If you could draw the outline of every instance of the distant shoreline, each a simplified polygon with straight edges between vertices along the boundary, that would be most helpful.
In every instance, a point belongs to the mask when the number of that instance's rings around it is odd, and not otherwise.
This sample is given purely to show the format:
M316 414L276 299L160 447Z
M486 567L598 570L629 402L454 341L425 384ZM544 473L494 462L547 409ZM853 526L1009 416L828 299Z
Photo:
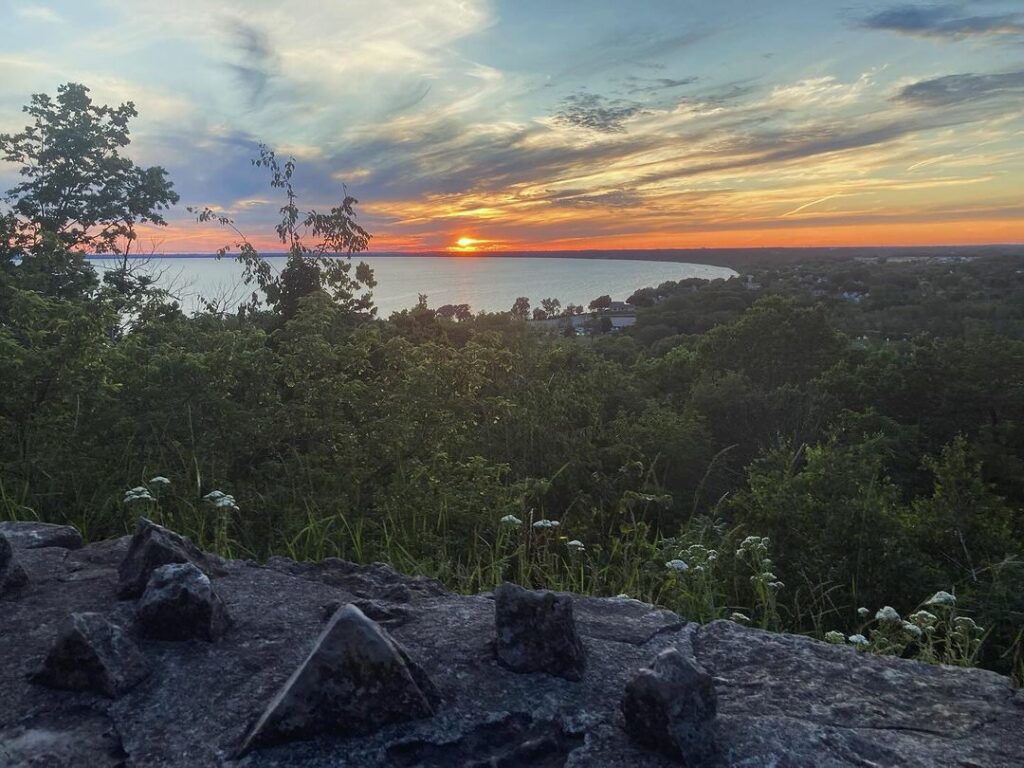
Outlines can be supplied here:
M364 252L353 254L352 258L440 258L544 258L670 262L737 268L748 266L767 266L773 263L790 263L798 261L838 260L855 256L874 258L948 256L975 257L1004 255L1024 257L1024 243L974 246L884 246L800 247L657 249L585 250L485 251L470 253L439 251L409 252ZM214 253L163 253L137 256L130 258L193 259L207 259L216 257ZM95 260L110 260L121 257L105 254L91 254L89 258ZM283 252L268 252L262 255L269 257L282 257L288 255Z

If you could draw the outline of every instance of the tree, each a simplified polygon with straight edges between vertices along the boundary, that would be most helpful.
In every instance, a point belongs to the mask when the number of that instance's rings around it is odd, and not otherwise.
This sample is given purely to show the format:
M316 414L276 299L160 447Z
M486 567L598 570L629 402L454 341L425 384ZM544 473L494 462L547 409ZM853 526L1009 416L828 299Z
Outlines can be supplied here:
M326 213L300 209L292 180L296 165L293 157L282 165L269 147L261 143L258 157L251 161L253 166L270 170L272 188L284 190L285 202L280 211L282 217L275 229L279 239L288 249L287 263L280 274L275 276L271 267L228 217L222 216L208 208L201 210L190 209L201 222L215 221L232 229L239 236L237 260L243 265L243 280L248 285L255 283L267 302L287 321L295 316L302 298L321 289L346 311L372 316L377 312L372 302L372 289L376 284L372 270L365 262L360 261L352 275L351 253L366 250L371 235L355 222L357 199L346 193L342 201ZM240 307L241 312L254 312L262 303L254 291L249 301ZM225 256L232 247L226 246L218 250L218 258Z
M515 317L523 319L527 318L529 316L530 306L530 300L526 297L518 297L515 301L511 309L511 314Z
M55 249L123 253L126 257L136 236L136 226L141 223L166 225L161 213L179 200L162 167L139 168L120 151L129 144L128 120L138 115L131 101L116 107L94 105L89 95L89 89L78 83L60 85L55 99L45 94L34 94L24 110L34 121L17 134L0 134L0 157L18 165L22 181L7 192L4 201L11 205L15 229L13 239L30 253Z
M592 310L598 310L610 308L612 301L610 295L603 295L596 298L589 303L589 308Z
M556 317L560 314L561 304L560 300L553 298L546 298L541 301L542 307L547 317Z
M532 318L534 320L543 320L547 319L548 315L542 307L538 307L533 309Z

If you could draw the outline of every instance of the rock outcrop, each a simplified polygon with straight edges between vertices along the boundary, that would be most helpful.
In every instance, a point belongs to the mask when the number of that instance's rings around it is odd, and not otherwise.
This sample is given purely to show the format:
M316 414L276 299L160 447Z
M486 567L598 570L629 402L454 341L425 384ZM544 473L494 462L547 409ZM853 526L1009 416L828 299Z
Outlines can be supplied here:
M119 567L118 573L117 596L123 599L136 598L143 594L153 570L161 566L170 564L191 563L205 571L210 571L210 559L197 549L190 540L146 519L141 519L131 540L127 554Z
M143 680L152 670L132 639L126 635L122 628L111 623L100 613L73 613L63 621L40 669L32 675L33 682L55 688L79 691L95 691L111 698L119 697Z
M0 534L6 536L13 546L23 549L33 549L51 547L58 547L71 550L80 548L83 544L81 533L74 526L53 524L31 521L6 521L0 523Z
M168 640L185 640L193 638L212 641L223 635L229 624L228 614L221 599L214 590L209 578L197 567L191 563L175 563L161 566L153 570L137 607L137 621L141 634L150 638Z
M11 543L6 536L0 533L0 598L8 591L12 591L24 586L28 580L28 574L18 561Z
M547 591L530 591L514 584L504 583L495 590L496 655L499 663L513 671L523 673L540 672L576 681L581 680L585 665L585 651L577 633L571 597Z
M433 687L422 672L388 634L354 605L349 604L338 609L316 641L310 653L276 694L247 737L241 749L243 753L255 746L326 734L364 735L376 732L387 724L429 717L433 712L428 696Z
M500 765L509 768L660 768L681 764L681 759L630 735L640 725L622 704L641 676L654 675L639 702L652 703L650 723L663 722L674 745L689 743L682 723L703 723L697 734L712 734L716 752L708 764L747 766L1018 766L1024 753L1024 697L1004 677L981 670L945 668L867 654L797 636L767 633L722 620L701 627L636 600L556 595L571 604L576 634L587 659L578 682L545 672L517 673L500 664L496 655L495 598L452 595L430 580L405 577L383 566L362 567L337 560L308 565L279 559L268 565L209 559L221 573L212 582L232 618L232 628L215 643L154 641L138 633L135 642L152 674L113 700L97 685L84 690L56 689L31 682L30 675L44 664L58 629L70 614L95 613L110 625L136 633L137 603L115 598L119 567L129 553L130 537L72 549L15 547L14 555L28 573L28 582L0 602L0 764L7 766L148 766L174 768L293 766L297 768ZM258 723L284 701L337 628L342 613L386 662L389 693L399 679L401 696L375 695L369 685L355 698L345 698L335 676L352 667L352 643L324 667L309 689L338 712L286 742L256 737ZM688 673L700 669L711 677L717 714L702 720L697 706L673 710L672 686L690 692ZM403 696L414 705L397 718L379 715ZM345 711L363 719L360 728L346 730ZM687 672L676 676L676 663L658 660L664 650ZM351 603L371 612L360 619Z

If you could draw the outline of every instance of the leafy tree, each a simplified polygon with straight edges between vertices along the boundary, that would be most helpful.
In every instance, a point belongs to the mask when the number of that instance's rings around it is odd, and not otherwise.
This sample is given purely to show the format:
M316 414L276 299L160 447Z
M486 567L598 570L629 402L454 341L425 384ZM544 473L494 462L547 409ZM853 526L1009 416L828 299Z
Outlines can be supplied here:
M519 318L524 319L529 316L530 308L530 300L526 297L518 297L515 301L510 311L513 316Z
M0 157L18 165L22 181L7 192L5 200L12 208L14 219L13 240L29 252L79 249L127 254L137 236L136 227L139 223L166 224L161 213L179 200L162 167L140 168L120 153L129 143L128 123L137 113L132 101L114 107L95 105L84 85L69 83L59 86L56 98L36 93L24 110L32 119L32 124L15 134L0 134Z
M371 316L377 313L372 301L372 289L376 284L372 270L365 262L359 262L352 275L352 259L339 257L366 250L371 235L356 223L355 206L359 201L346 193L341 202L326 213L300 208L293 181L296 164L293 157L282 164L268 146L260 144L259 157L251 161L255 167L269 169L272 188L283 190L285 202L280 210L281 218L275 229L280 242L287 247L287 263L278 275L228 217L219 215L211 209L193 210L200 222L215 221L230 228L238 235L236 260L243 265L243 280L248 285L255 284L268 304L286 321L295 316L302 298L320 290L325 291L346 312ZM243 313L256 311L262 302L254 290L249 301L240 308ZM217 256L221 259L231 250L230 246L219 249Z
M589 310L597 310L606 309L611 306L612 301L610 295L603 295L596 298L589 303Z
M560 300L552 298L546 298L541 301L541 305L547 317L556 317L560 314L561 304Z

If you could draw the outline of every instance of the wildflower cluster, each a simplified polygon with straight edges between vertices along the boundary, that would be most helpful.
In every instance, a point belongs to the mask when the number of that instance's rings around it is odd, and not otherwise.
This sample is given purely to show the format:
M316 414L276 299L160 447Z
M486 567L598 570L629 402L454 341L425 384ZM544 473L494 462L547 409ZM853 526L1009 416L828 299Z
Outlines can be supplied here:
M239 508L234 497L219 490L214 490L203 496L203 500L210 504L217 509L226 510L238 511Z
M762 615L762 626L769 628L778 628L780 621L777 606L777 593L785 586L773 571L773 562L769 556L770 537L748 536L740 544L735 553L737 559L747 563L753 570L750 580L757 605Z
M149 489L143 486L138 486L125 492L123 499L124 504L132 504L139 501L146 502L155 502L156 498L152 494Z

